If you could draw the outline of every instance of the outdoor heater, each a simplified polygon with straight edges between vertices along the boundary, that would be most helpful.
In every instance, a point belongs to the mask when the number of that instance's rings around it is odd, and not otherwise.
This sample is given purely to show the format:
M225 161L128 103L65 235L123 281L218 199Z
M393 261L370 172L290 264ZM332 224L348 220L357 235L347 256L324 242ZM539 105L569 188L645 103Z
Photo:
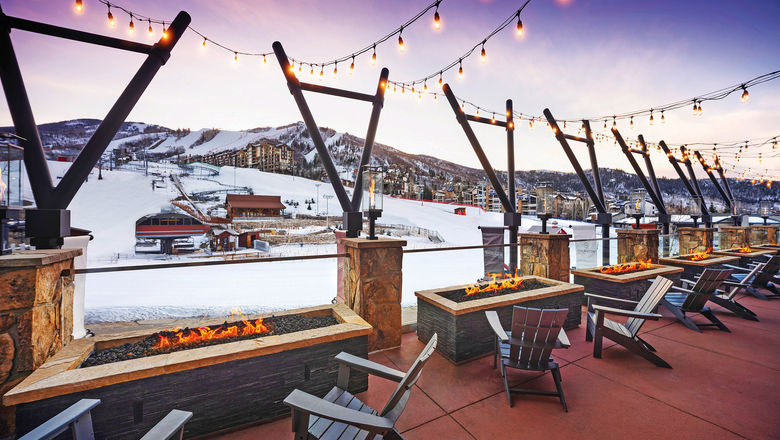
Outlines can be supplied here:
M732 219L734 223L734 226L740 226L740 222L742 213L743 213L743 209L741 201L737 200L732 201L731 213Z
M542 222L542 229L541 234L548 234L547 229L547 221L552 217L553 207L553 198L552 194L546 194L542 200L537 200L537 216Z
M22 176L21 172L23 164L23 148L5 141L0 141L0 256L11 253L9 237L9 221L18 220L22 207Z
M369 240L377 240L375 233L375 220L381 216L383 205L383 171L381 167L365 165L362 172L363 182L362 208L364 213L369 219Z
M772 212L773 202L768 200L764 200L759 202L759 213L763 220L763 225L767 225L768 218Z
M636 223L635 227L638 229L640 228L640 219L644 216L646 201L646 190L637 189L637 190L632 191L626 211L629 215L635 219Z
M699 196L694 196L689 199L687 207L687 211L688 215L692 218L693 222L693 227L696 228L698 227L698 220L702 214L702 200Z

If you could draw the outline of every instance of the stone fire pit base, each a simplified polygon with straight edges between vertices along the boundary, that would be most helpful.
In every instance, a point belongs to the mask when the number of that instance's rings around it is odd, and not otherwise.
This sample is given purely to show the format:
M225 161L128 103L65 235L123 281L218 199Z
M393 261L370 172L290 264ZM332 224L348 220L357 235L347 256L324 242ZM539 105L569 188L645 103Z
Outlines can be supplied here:
M434 333L438 334L437 351L453 363L461 363L491 353L494 345L494 335L485 316L485 310L496 310L504 328L509 328L511 324L513 305L538 308L564 308L570 310L563 327L570 328L578 326L581 320L581 307L583 295L583 287L574 284L533 276L522 277L527 280L535 279L552 285L549 287L483 299L457 303L447 299L441 295L466 287L465 285L415 292L418 299L417 324L417 335L420 340L427 343Z
M580 269L572 271L575 283L584 286L587 293L635 301L641 300L650 285L650 282L658 276L662 276L673 281L676 285L680 285L680 276L683 270L675 266L654 265L649 269L618 274L602 274L598 268ZM626 303L605 300L598 303L610 307L626 309Z
M102 403L91 412L96 438L115 439L138 439L173 408L193 412L193 417L185 428L185 437L197 436L249 423L276 418L290 412L281 402L295 388L316 395L324 395L335 385L339 367L332 358L343 351L365 358L368 352L368 336L373 329L344 304L339 304L282 312L274 315L301 314L311 316L333 315L341 324L281 335L267 336L78 369L82 361L95 349L140 340L152 332L77 339L2 398L5 405L16 405L17 434L24 434L80 399L86 398L101 399ZM366 373L357 373L350 376L350 393L365 391L368 385Z
M666 265L674 266L683 268L682 278L690 280L695 280L706 268L717 269L725 269L725 264L735 265L739 263L739 258L727 256L715 255L703 260L693 261L689 259L690 254L673 257L661 258L660 262Z

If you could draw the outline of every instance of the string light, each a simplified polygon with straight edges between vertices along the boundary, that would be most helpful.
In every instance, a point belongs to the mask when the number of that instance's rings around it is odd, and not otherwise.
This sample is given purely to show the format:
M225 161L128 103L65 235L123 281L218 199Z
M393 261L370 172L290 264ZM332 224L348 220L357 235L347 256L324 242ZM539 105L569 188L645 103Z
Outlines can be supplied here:
M234 63L236 64L238 63L238 59L237 57L238 53L236 52L234 52Z
M267 64L267 60L266 55L263 55L263 63L266 64Z
M403 26L402 26L399 33L398 40L399 50L403 51L405 50L405 46L403 38L402 39Z
M665 122L665 120L664 111L661 111L661 123L664 124Z
M441 24L440 17L438 10L439 4L441 2L437 2L435 11L434 16L434 28L438 30L439 29L441 28Z
M634 126L633 115L632 117L631 115L630 122L630 126L633 130Z
M333 72L333 76L336 77L337 77L338 74L337 63L334 66Z
M77 13L79 13L83 12L83 4L82 0L75 0L75 3L74 8Z
M438 85L439 83L439 88L441 88L443 83L442 74L442 72L439 73Z
M649 124L652 125L654 124L654 120L653 111L651 108L650 113Z
M484 63L486 62L486 51L484 46L485 44L484 40L482 44L481 55L481 62Z
M110 26L114 26L115 24L115 20L111 11L111 5L109 4L107 4L108 10L107 16L108 18L108 22Z
M206 46L206 40L205 37L202 43L202 48L204 48L205 50Z
M374 65L375 65L377 60L376 51L376 45L374 45L373 48L373 53L371 59L371 64Z
M522 21L520 18L520 11L518 11L517 14L517 24L516 26L517 34L519 37L523 35L523 26Z
M149 18L148 23L148 32L149 36L152 36L154 32L152 27L151 25L151 21Z
M747 89L744 85L742 86L743 92L741 96L741 102L743 103L747 102L750 98L750 97L749 93Z
M459 60L459 69L458 71L459 79L463 79L463 75L462 60Z
M353 55L352 60L352 61L349 68L349 72L351 75L354 71L355 67L354 59L355 59Z
M167 39L168 37L168 32L164 21L162 24L163 28L162 33L162 39Z
M130 17L129 28L129 33L134 33L134 27L133 17L131 13Z

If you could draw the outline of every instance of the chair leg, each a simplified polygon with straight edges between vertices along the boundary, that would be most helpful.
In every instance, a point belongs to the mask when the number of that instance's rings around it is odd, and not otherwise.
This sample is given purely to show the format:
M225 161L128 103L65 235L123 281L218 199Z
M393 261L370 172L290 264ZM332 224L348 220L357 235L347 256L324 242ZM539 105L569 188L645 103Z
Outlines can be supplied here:
M508 382L508 380L506 372L506 368L503 362L502 360L501 365L501 371L505 388L506 395L510 409L513 405L510 388Z
M777 286L772 283L773 282L768 282L766 286L764 288L771 292L774 295L770 298L780 298L780 290L778 290Z
M494 344L493 369L497 369L497 363L500 349L499 344L498 338L494 338Z
M704 308L700 313L714 324L720 329L727 332L731 332L715 315L710 308Z
M562 380L560 372L560 367L551 370L552 376L554 380L560 400L562 405L565 412L568 412L568 410L564 395L563 389L561 384Z
M672 368L671 366L656 354L646 349L637 342L632 349L632 347L626 347L635 353L638 354L657 366L665 368Z
M755 297L764 300L768 300L767 296L760 292L752 286L747 286L746 291Z
M653 346L643 339L637 336L637 340L639 340L646 348L652 352L655 352L656 350Z
M668 310L681 322L689 328L694 331L701 332L697 325L688 317L686 315L680 308L673 305L664 298L660 303L663 306Z
M586 330L585 339L588 343L589 342L593 341L593 325L589 317L586 317Z
M756 314L752 311L744 306L733 300L731 300L720 298L714 296L709 300L720 306L729 310L740 317L744 319L755 321L760 321Z
M593 349L593 354L594 358L602 358L602 341L603 337L601 328L596 328L594 332L593 340L594 344Z

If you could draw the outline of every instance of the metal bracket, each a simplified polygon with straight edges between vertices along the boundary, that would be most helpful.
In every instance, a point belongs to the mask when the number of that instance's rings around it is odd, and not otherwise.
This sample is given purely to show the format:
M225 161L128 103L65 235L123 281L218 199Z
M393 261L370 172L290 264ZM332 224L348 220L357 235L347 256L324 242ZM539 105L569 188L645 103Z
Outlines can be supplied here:
M364 166L368 164L374 143L380 115L384 101L384 95L388 83L389 71L386 67L381 70L375 95L371 95L314 84L300 82L291 68L289 60L281 43L277 41L271 45L287 82L288 87L297 105L327 174L343 212L343 226L347 231L347 237L358 237L362 228L362 215L359 210L362 200L362 171ZM353 192L351 201L341 181L329 152L326 147L310 109L303 95L303 91L307 91L363 101L372 102L372 110Z

